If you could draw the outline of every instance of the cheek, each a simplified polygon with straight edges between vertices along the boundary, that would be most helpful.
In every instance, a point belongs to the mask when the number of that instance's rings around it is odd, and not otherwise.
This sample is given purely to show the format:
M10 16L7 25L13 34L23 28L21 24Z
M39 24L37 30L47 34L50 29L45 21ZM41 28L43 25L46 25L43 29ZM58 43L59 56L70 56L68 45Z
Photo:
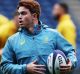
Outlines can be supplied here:
M54 8L53 10L56 15L59 11L59 8Z
M25 23L27 21L28 22L32 20L30 19L32 19L30 15L25 15L27 16L24 16Z
M55 8L53 11L54 16L56 13L57 15L57 10Z
M59 13L58 9L57 11L56 9L54 12L54 15L58 15Z

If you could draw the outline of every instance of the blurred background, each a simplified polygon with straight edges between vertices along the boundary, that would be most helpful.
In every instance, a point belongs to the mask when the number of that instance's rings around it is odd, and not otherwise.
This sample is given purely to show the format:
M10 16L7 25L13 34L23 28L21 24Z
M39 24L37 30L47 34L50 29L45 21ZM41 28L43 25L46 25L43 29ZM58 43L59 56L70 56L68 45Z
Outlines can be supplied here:
M69 7L69 11L72 19L75 24L75 25L77 29L77 37L76 41L77 45L77 56L78 60L77 64L78 64L76 69L73 74L80 74L79 67L80 69L80 48L79 50L80 46L80 0L37 0L41 5L42 10L40 20L44 22L42 23L44 23L48 25L53 28L56 28L57 24L57 22L53 21L51 13L53 5L58 2L63 2L67 3ZM17 5L19 1L20 0L0 0L0 15L1 15L5 16L8 20L12 20L14 16L14 12L15 12ZM3 20L5 23L4 19Z

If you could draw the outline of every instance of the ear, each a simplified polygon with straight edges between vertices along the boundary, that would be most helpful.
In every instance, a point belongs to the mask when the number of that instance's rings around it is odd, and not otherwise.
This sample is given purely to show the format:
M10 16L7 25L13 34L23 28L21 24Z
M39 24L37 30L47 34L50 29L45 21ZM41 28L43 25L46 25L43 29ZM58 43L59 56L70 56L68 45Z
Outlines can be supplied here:
M33 20L37 19L37 14L35 12L33 15L32 13Z

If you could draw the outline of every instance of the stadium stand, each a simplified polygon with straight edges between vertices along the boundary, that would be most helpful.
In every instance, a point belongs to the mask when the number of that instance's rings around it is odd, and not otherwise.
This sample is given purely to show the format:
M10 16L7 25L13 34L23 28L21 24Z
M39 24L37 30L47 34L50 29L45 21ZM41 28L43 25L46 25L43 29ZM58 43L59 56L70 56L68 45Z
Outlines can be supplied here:
M0 0L0 14L2 14L9 18L10 20L12 18L14 13L12 12L15 12L16 7L19 0L13 0L15 1L11 0Z

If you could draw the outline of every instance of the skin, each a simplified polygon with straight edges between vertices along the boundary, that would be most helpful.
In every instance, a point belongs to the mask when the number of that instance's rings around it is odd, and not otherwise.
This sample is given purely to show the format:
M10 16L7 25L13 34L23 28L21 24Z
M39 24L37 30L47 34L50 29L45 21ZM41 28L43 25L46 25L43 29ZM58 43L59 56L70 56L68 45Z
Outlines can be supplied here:
M65 14L66 14L64 10L59 4L56 4L53 6L52 15L58 18L55 20L59 21L60 17L64 15Z
M13 21L17 28L18 30L19 26L18 15L15 15L12 21Z
M0 57L2 54L2 49L0 49Z
M32 13L29 11L30 10L22 6L21 7L20 6L18 10L19 16L19 24L21 27L25 27L28 31L32 33L34 28L33 29L34 24L38 24L38 21L37 16L34 12L34 14L30 14ZM45 74L45 72L46 70L44 65L39 65L35 62L38 62L36 60L28 64L27 65L27 70L29 74Z
M61 8L59 4L55 4L53 8L53 11L52 12L54 16L58 17L57 19L58 21L60 17L65 14L65 10L64 12L63 8ZM60 68L60 74L65 74L71 71L71 65L72 65L69 59L68 60L68 61L66 65L61 65Z
M27 69L28 73L33 74L45 74L45 72L46 70L44 65L37 65L36 63L37 61L36 60L27 65Z
M66 65L61 65L60 68L60 74L66 74L70 72L71 70L71 68L72 64L70 60L68 58L68 61Z
M25 27L28 31L32 33L34 29L33 26L34 28L34 24L38 24L38 21L36 13L32 14L30 13L32 12L28 11L30 10L22 6L18 9L19 17L19 24L21 27Z

